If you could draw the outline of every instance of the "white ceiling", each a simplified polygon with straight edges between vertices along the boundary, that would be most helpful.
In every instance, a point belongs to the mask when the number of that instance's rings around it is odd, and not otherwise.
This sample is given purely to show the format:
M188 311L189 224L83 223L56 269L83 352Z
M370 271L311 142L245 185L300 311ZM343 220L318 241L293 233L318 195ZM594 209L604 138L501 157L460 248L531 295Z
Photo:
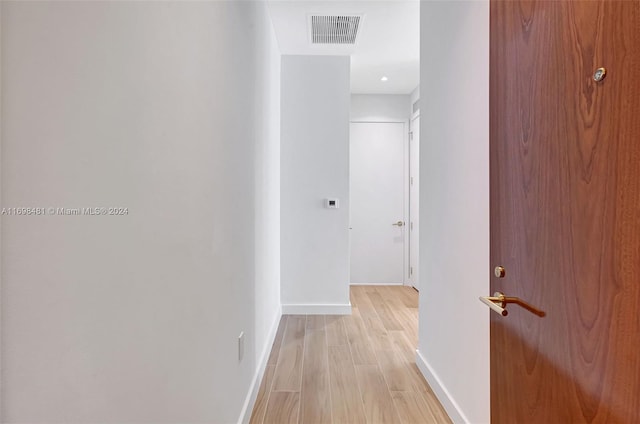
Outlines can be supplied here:
M419 1L398 0L376 1L342 1L338 0L320 1L292 0L285 1L273 0L268 2L271 16L281 52L287 55L351 55L351 93L410 94L419 83ZM311 45L309 36L308 19L311 14L334 15L349 15L358 14L364 17L355 46L333 45ZM389 80L382 83L381 76L386 76Z

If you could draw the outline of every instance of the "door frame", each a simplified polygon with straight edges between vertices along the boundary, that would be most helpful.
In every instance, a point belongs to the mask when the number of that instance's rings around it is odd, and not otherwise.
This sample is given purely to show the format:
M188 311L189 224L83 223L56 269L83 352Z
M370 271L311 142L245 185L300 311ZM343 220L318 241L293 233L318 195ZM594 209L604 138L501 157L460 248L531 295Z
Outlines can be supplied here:
M419 253L419 232L413 232L411 228L411 223L417 222L419 227L419 211L414 218L411 214L411 207L414 201L418 201L418 212L419 210L419 189L416 200L411 197L411 162L411 158L415 153L411 147L412 137L414 137L414 121L420 118L420 108L411 114L412 115L409 121L408 136L408 143L409 147L407 173L407 194L408 192L407 207L408 221L410 227L408 231L407 270L407 281L406 285L408 285L419 291L419 255L418 258L418 263L414 264L414 274L418 280L411 278L411 249L412 241L415 237L415 244ZM420 159L418 156L417 161L418 174L420 167ZM417 144L420 145L419 134L418 135ZM419 177L418 182L419 185Z
M409 173L410 154L409 143L410 119L361 119L351 120L350 118L349 124L358 123L403 123L403 173L404 177L403 192L403 215L402 219L405 224L403 227L404 231L403 250L403 272L402 285L411 285L409 281L409 231L407 231L407 225L409 217L409 190L410 192L409 181L410 176ZM351 192L350 171L350 156L349 159L349 192ZM351 249L349 249L349 261L351 258ZM350 282L349 284L355 285Z

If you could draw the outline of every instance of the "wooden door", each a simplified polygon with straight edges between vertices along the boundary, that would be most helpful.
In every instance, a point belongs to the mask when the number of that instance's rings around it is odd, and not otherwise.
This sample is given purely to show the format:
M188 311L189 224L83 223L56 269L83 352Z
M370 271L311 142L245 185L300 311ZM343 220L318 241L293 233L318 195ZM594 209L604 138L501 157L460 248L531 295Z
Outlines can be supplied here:
M493 423L640 423L640 1L491 1L490 119L491 123L491 267L504 266L505 278L492 277L491 291L519 297L547 314L541 318L516 305L507 305L508 316L491 313L491 414ZM594 70L605 66L607 74L601 82L593 81Z

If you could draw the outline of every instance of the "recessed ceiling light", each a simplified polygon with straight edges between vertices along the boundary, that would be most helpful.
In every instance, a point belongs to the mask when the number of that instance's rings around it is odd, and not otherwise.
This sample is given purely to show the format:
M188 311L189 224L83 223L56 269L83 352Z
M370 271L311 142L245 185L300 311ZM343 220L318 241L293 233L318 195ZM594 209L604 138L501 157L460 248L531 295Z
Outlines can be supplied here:
M383 76L381 79L381 81L385 82L389 80L388 79L386 76Z

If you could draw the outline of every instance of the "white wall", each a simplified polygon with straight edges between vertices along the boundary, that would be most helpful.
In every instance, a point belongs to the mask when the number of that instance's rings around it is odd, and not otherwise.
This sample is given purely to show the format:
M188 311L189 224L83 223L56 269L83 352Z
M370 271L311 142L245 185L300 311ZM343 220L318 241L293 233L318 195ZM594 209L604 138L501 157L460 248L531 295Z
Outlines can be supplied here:
M255 132L253 138L256 144L254 168L255 198L255 233L254 256L255 260L253 328L248 334L253 340L255 366L249 394L245 401L240 418L246 423L250 417L282 312L281 307L280 274L280 97L281 57L266 3L260 1L256 5L253 17L254 29L256 62L253 66L253 77L255 82L253 88L253 115Z
M421 112L420 197L421 201L420 268L419 365L456 422L489 423L489 310L477 298L489 292L489 100L489 5L487 1L431 1L421 3Z
M256 203L255 208L255 309L255 346L264 349L255 351L257 361L266 360L272 346L270 338L274 329L273 325L278 323L281 314L280 305L280 136L280 86L281 58L272 24L265 2L260 2L256 22L258 26L255 33L264 35L258 50L258 61L255 71L257 86L254 111L257 122L255 168Z
M281 189L281 226L282 302L284 311L291 313L344 313L349 311L349 237L348 233L349 189L349 92L349 56L282 56L282 58ZM327 197L339 198L340 209L325 209L324 202Z
M2 370L2 422L64 423L113 422L160 423L237 422L260 367L256 360L269 346L267 330L278 317L278 97L278 54L264 4L248 2L102 2L2 2L2 207L128 207L128 216L4 216L2 220ZM243 330L247 336L244 361L238 361L237 336Z
M2 256L3 252L2 253L3 238L1 228L2 230L3 221L2 214L0 214L0 422L2 422L3 411L2 400L2 395L4 388L2 374L3 376L3 363L2 356L4 351L3 347L2 322L2 317L4 314L2 307L3 301L2 293L4 292L2 283L3 279ZM2 71L3 67L2 62L2 47L3 43L2 28L2 16L3 2L0 2L0 208L4 207L2 192L2 174L1 170L2 158L2 137L3 131L2 124L4 120L2 112L3 95L2 84Z
M353 94L351 97L351 105L350 112L352 121L387 121L408 120L411 114L410 103L410 95Z

